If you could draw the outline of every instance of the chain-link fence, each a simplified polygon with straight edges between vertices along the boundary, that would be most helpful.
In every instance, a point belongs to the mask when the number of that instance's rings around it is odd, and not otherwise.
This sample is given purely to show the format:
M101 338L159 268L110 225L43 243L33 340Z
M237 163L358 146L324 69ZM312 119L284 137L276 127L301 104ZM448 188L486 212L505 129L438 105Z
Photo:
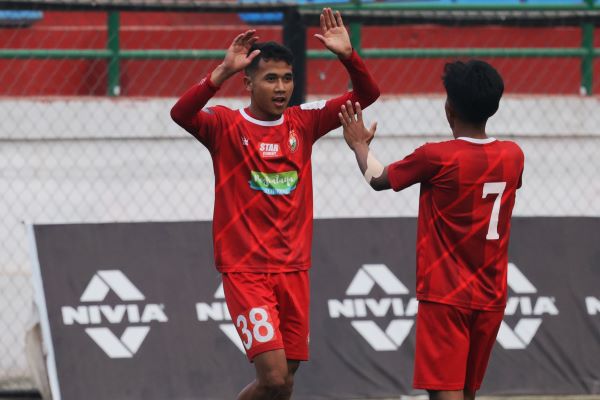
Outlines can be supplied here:
M210 220L214 201L212 165L208 151L170 120L169 111L178 96L220 61L203 57L135 57L119 60L116 83L110 53L88 58L85 51L107 52L111 45L110 30L117 28L119 51L224 49L234 35L248 27L239 13L146 12L121 11L116 28L105 11L45 11L29 24L0 28L0 177L2 223L0 227L0 391L32 388L24 353L24 333L32 305L29 252L24 222L63 223L125 221ZM507 91L499 112L488 124L491 135L516 140L527 155L523 189L518 194L514 215L575 215L600 216L600 99L589 92L600 93L600 61L585 60L582 43L591 39L596 49L600 46L600 32L578 26L507 26L479 24L457 24L363 26L358 44L382 90L382 98L366 111L366 119L379 121L379 134L372 146L380 159L389 162L400 159L422 143L451 138L443 110L444 98L440 76L444 62L456 56L428 53L385 54L386 49L424 50L447 49L542 48L548 52L487 57L505 77ZM316 143L313 158L315 213L316 218L400 216L416 216L418 187L399 193L375 193L364 182L338 130ZM309 54L306 73L308 99L327 98L346 91L348 81L341 64ZM238 108L249 103L238 77L233 77L211 102ZM262 40L282 40L282 25L257 25ZM312 35L316 28L307 29L308 50L322 50ZM584 81L591 70L596 81ZM57 50L69 50L75 53L57 54Z

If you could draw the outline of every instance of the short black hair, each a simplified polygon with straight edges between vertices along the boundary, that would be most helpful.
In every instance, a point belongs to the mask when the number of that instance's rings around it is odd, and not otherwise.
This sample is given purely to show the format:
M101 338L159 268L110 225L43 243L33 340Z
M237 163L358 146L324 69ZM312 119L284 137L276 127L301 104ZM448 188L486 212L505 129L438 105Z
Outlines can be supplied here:
M278 61L283 61L292 66L294 58L290 49L274 41L270 41L268 42L254 43L248 51L248 55L255 50L260 50L260 54L252 60L252 61L245 69L246 75L250 74L256 70L261 59L267 61L271 60Z
M442 79L448 96L448 100L460 118L466 122L475 123L483 123L497 111L504 89L504 84L502 78L495 68L486 62L479 60L470 60L466 62L458 61L445 64L444 73Z

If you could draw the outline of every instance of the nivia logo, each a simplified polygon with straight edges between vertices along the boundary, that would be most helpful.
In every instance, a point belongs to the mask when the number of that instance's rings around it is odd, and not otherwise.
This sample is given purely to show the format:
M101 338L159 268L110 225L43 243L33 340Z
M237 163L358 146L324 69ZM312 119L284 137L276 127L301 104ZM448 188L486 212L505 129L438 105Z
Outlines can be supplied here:
M505 315L510 317L516 315L518 311L522 316L512 328L504 321L502 322L497 336L497 340L502 347L507 350L520 349L526 349L533 339L539 328L542 322L541 316L545 314L554 315L558 315L559 312L555 304L555 298L544 296L537 296L537 289L517 267L514 263L509 263L507 276L508 286L517 296L509 297L507 303L505 311Z
M328 306L330 318L351 318L351 325L375 351L395 351L399 349L409 334L414 324L414 317L417 313L418 303L415 297L408 298L409 290L390 270L385 264L364 264L357 272L348 287L345 293L347 297L341 300L337 299L328 299ZM372 318L381 318L391 316L396 317L413 317L411 318L395 318L390 321L384 331ZM376 284L387 296L378 298L370 294Z
M224 300L225 296L224 295L223 284L221 283L215 292L214 297L217 301L210 303L206 303L202 302L196 303L196 310L198 321L202 322L213 321L221 322L224 321L231 321L231 317L225 301ZM243 343L237 332L235 325L232 323L221 323L219 326L220 330L231 340L242 353L245 353L245 351Z
M141 313L139 304L119 304L115 305L99 304L92 305L66 306L61 307L62 318L65 325L99 325L103 323L114 324L120 324L125 321L131 324L148 324L153 321L162 322L169 321L164 311L164 306L160 304L145 304ZM80 298L81 303L103 303L111 289L122 302L140 302L145 300L145 296L140 291L120 270L99 270L91 279ZM150 330L150 325L142 326L127 326L119 338L107 327L89 327L84 330L100 348L111 358L131 358L136 354Z
M600 314L600 299L596 297L592 296L587 296L585 299L586 307L588 314L592 316L592 315L596 315Z

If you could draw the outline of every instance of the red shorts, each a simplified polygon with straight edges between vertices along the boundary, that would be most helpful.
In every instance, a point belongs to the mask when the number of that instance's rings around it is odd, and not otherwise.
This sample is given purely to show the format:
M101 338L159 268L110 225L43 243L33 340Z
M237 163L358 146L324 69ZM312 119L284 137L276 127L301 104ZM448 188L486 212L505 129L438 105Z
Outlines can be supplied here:
M245 348L247 356L251 362L258 354L277 349L285 349L286 359L304 361L308 359L309 325L309 280L308 271L280 273L222 273L225 297L230 315Z
M474 391L480 388L487 366L490 354L503 318L503 311L483 311L431 302L419 301L416 328L416 341L415 364L413 386L418 389L437 390L469 390Z

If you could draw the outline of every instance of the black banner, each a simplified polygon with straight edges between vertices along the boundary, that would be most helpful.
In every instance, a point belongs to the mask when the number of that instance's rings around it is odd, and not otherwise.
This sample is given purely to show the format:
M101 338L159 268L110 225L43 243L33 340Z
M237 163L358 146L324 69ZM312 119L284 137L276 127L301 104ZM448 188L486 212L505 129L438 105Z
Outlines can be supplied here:
M43 330L50 349L49 372L55 400L186 399L230 399L254 377L254 369L247 361L225 305L219 274L213 266L210 222L56 225L37 225L33 227L38 302L42 308ZM416 220L411 218L316 220L311 277L311 361L302 365L296 376L295 399L329 399L389 397L417 393L411 389L414 346L414 325L417 303L414 297ZM492 394L600 394L600 247L597 243L600 218L514 218L511 242L509 273L509 302L481 393Z

